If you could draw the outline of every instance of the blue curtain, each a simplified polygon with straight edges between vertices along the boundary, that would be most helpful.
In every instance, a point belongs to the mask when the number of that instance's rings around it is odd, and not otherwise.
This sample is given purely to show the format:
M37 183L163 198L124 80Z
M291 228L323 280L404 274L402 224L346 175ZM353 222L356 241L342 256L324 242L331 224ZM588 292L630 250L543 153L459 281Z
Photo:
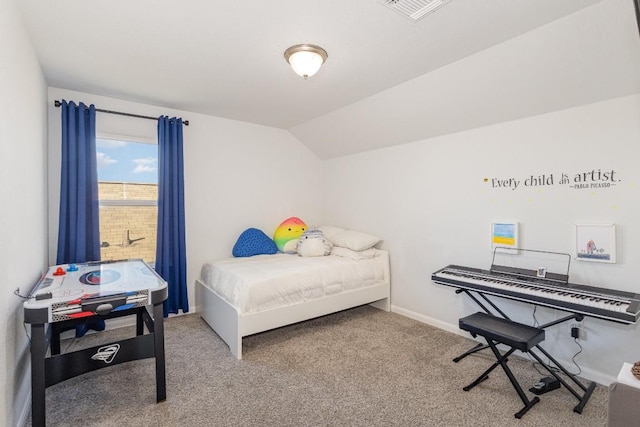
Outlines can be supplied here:
M158 162L159 174L158 197L158 215L155 269L168 283L168 298L164 304L164 317L171 313L177 314L179 309L185 313L189 311L187 292L184 199L183 128L182 119L170 118L162 115L158 121Z
M95 123L96 113L94 105L86 107L84 103L76 104L62 100L62 142L61 185L58 234L57 264L77 263L100 260L99 211L96 156L96 140Z

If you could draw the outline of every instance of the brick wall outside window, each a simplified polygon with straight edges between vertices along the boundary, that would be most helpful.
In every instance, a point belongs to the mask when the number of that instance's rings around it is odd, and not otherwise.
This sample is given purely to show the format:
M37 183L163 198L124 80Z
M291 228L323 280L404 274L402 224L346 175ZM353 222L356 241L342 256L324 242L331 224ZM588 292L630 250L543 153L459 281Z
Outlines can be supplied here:
M141 258L150 263L155 262L156 239L157 231L157 205L151 206L100 206L100 239L102 243L101 254L102 260L112 260L134 258ZM107 182L98 182L100 200L116 201L157 200L157 184L146 184ZM129 230L129 238L133 240L143 237L145 238L127 245L127 230Z

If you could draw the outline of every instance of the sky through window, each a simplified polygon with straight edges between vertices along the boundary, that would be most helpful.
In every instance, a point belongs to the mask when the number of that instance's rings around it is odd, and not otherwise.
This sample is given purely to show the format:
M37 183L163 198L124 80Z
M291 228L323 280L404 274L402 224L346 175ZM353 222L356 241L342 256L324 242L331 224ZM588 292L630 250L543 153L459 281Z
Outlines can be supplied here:
M96 138L98 181L122 182L139 183L152 183L157 184L158 180L158 150L156 144L142 143L138 142L110 139Z

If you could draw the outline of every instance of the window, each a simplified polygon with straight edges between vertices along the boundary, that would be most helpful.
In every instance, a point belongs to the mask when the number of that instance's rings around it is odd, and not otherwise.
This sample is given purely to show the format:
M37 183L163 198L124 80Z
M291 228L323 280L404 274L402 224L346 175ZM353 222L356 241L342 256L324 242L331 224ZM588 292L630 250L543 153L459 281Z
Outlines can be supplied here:
M141 258L153 266L155 259L157 227L158 172L157 168L158 152L156 142L124 137L98 136L96 142L97 167L100 211L99 215L100 225L101 255L102 260L113 260L133 258Z

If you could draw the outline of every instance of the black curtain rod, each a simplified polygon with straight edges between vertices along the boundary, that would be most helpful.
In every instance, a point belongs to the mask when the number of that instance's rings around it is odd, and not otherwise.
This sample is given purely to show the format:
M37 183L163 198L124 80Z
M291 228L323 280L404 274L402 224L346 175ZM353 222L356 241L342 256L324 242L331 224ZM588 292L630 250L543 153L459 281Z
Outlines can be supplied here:
M96 111L99 112L119 115L131 117L149 119L158 121L158 117L147 116L129 113L119 112L117 111L100 109L96 108ZM59 107L62 105L60 101L56 100L54 101L54 105L55 107ZM183 120L183 124L186 126L189 126L189 121L187 120Z

